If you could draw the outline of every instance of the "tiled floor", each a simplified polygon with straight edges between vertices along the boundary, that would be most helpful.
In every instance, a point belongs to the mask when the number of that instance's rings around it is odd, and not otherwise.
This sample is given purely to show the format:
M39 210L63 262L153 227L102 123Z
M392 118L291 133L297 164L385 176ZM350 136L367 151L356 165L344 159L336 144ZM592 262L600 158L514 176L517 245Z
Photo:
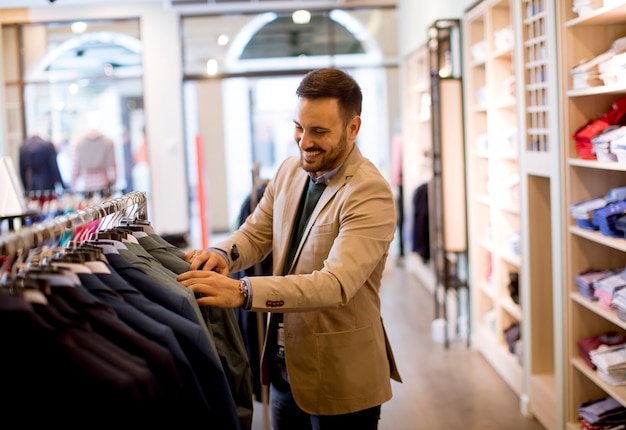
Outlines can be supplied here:
M433 340L431 334L431 326L434 316L433 296L418 281L414 275L409 273L391 258L381 289L383 318L403 380L402 384L393 382L394 397L382 407L382 414L379 430L544 430L537 421L523 417L520 411L519 399L478 352L469 349L463 340L453 340L448 349ZM253 430L270 430L269 423L265 418L263 403L255 403L255 415Z

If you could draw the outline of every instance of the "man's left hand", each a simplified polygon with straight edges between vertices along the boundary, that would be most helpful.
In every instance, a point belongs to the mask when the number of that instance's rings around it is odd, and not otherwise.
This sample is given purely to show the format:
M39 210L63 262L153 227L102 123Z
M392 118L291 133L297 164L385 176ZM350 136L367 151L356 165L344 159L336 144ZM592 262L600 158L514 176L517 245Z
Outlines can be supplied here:
M241 281L223 275L212 271L200 270L192 270L181 274L175 279L195 293L202 296L197 299L197 303L202 306L211 306L223 308L236 308L242 306L245 300L240 289Z

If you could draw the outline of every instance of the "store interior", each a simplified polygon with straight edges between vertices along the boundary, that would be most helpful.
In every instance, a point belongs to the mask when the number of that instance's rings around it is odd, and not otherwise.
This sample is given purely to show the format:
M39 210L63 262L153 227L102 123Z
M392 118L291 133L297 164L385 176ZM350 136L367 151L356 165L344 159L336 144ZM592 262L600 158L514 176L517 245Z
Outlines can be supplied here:
M2 220L18 213L10 225L1 223L0 237L29 224L33 212L51 214L100 204L109 195L85 195L85 180L73 183L70 150L80 135L98 129L113 140L115 159L114 197L145 192L144 210L156 232L185 248L202 248L237 227L243 203L271 176L282 159L297 152L292 136L292 113L296 83L310 69L335 65L353 74L365 93L359 147L392 184L401 205L404 222L396 235L404 250L389 258L426 290L434 305L430 334L443 351L462 345L482 358L515 397L520 415L550 430L581 429L580 406L608 398L618 412L626 406L626 389L619 364L608 370L592 360L585 344L622 354L620 339L626 334L626 313L618 306L626 248L623 230L597 221L611 210L621 213L626 172L620 144L624 85L620 72L626 26L626 0L453 0L219 1L144 0L97 2L86 0L7 0L0 3L2 70L0 134ZM50 140L56 147L62 180L74 187L56 187L54 199L27 193L17 174L21 142L36 134ZM401 188L394 183L394 139L401 136ZM302 9L310 11L303 24L294 13ZM597 296L583 287L597 287ZM601 286L610 292L602 298Z

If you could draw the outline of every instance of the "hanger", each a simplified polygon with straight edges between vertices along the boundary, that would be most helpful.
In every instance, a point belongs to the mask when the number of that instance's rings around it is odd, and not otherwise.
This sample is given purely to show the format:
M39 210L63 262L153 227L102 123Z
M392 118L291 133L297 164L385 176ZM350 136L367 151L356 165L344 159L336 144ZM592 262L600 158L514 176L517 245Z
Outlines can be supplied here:
M2 292L11 294L24 296L27 300L44 304L48 303L45 295L50 293L50 285L48 281L38 279L28 276L28 262L29 250L33 247L33 241L28 241L24 234L17 235L21 246L14 250L10 249L10 255L17 258L9 259L10 271L8 266L3 266L2 276L0 282Z

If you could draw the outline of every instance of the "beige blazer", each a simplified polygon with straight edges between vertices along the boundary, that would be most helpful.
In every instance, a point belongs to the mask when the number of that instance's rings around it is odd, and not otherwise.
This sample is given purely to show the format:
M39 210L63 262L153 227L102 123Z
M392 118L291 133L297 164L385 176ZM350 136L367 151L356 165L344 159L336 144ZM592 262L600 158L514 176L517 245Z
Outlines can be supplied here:
M272 250L275 276L251 277L253 295L252 310L283 312L284 316L286 362L295 400L304 411L312 414L329 415L349 413L382 404L392 397L391 378L401 382L381 319L379 289L389 249L396 227L395 203L390 185L370 161L363 157L356 145L345 163L325 189L306 227L288 276L280 276L300 198L309 176L300 166L299 156L288 158L279 168L255 210L237 232L215 246L229 253L232 244L237 245L240 256L236 261L230 261L230 272L243 270L262 260ZM267 384L267 338L262 361L262 381Z

